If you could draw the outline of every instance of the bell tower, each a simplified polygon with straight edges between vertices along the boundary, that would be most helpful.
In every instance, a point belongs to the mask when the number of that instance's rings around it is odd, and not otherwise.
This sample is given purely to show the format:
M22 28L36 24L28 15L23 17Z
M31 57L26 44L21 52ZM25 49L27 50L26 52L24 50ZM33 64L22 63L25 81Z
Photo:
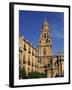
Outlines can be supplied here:
M45 19L42 25L42 28L39 40L39 49L38 47L39 51L38 49L39 53L39 60L42 65L48 65L50 63L50 59L52 56L52 46L51 37L49 31L49 25L46 19Z

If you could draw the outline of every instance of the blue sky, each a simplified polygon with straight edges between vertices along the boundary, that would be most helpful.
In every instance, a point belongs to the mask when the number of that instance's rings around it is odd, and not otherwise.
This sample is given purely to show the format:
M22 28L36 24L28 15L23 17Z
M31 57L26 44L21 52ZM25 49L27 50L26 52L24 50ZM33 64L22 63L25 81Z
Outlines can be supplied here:
M19 13L19 34L20 36L24 36L26 40L27 39L30 43L32 43L33 46L37 47L38 45L38 41L40 34L41 29L42 31L41 27L42 29L42 25L44 21L44 19L45 17L49 25L49 29L51 36L52 40L52 44L53 54L55 54L61 51L62 52L64 52L64 13L60 12L47 12L33 11L24 11L20 10Z

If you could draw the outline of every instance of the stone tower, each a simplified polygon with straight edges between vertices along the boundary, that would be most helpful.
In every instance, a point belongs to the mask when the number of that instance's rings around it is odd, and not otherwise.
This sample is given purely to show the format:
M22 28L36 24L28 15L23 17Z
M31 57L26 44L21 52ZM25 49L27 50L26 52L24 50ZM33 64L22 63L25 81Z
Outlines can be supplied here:
M51 37L49 31L49 26L47 20L45 19L42 25L42 28L39 40L39 48L38 46L39 52L39 60L42 65L48 65L46 66L50 65L51 61L50 62L52 55L52 46Z

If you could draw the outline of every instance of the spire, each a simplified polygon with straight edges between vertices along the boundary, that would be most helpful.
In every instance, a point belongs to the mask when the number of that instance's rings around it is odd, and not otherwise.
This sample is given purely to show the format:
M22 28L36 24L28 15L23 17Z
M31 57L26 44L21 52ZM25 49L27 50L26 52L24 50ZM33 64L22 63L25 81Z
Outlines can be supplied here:
M43 25L48 25L48 23L46 19L45 17Z
M48 26L48 23L45 17L44 20L44 21L42 25L42 28L46 26Z

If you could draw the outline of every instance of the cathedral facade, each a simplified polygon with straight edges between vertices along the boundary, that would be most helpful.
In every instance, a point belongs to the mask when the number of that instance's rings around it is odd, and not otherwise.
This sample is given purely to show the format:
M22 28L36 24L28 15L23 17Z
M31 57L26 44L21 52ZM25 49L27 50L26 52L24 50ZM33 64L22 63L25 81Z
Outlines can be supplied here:
M37 72L46 74L46 76L50 78L53 77L59 77L64 76L64 55L61 53L54 55L53 56L52 50L52 46L53 46L50 33L49 30L49 25L47 21L45 20L47 19L45 19L42 25L42 28L38 42L38 48L33 47L31 43L28 42L30 41L28 41L22 36L19 37L19 66L22 70L24 68L26 72L26 75L28 75L28 72L34 71L33 72L37 71Z

